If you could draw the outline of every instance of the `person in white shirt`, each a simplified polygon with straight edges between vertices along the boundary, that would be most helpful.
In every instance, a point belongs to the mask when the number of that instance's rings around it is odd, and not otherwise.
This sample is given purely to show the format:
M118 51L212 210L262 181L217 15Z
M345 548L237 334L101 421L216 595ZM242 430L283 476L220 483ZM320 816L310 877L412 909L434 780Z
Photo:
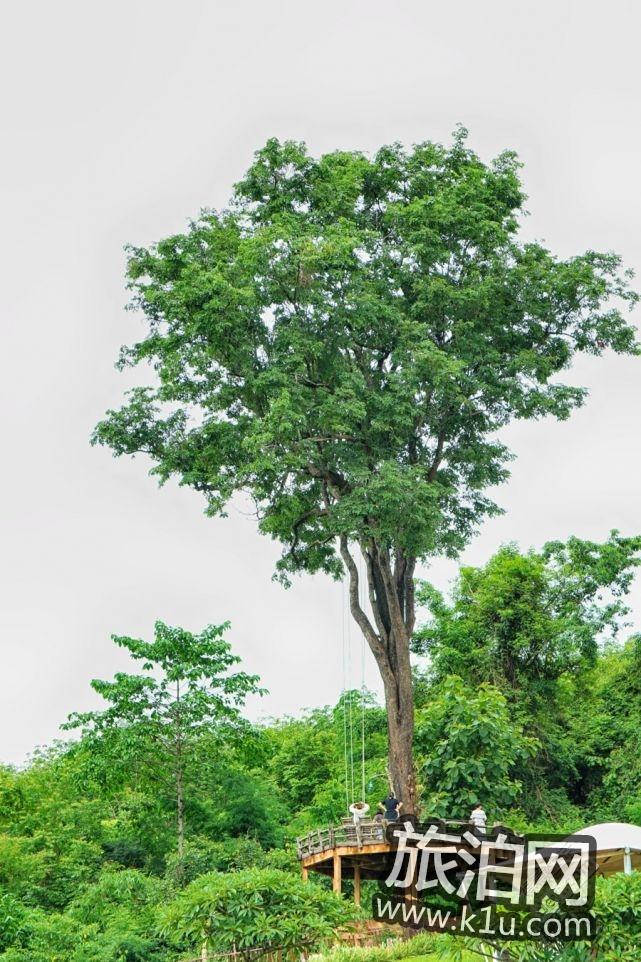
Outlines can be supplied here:
M362 844L361 822L366 818L370 810L370 806L366 802L358 801L349 806L349 810L353 817L353 821L356 831L357 839L359 846Z
M472 811L470 818L470 821L474 829L481 833L485 833L487 822L487 816L481 804L477 804Z

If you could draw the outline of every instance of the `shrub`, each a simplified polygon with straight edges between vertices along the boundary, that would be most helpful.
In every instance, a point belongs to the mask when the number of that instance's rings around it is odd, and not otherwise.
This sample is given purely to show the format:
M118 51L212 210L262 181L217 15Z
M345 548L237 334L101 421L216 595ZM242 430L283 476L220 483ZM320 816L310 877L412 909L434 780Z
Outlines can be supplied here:
M360 914L354 906L335 894L277 869L251 869L227 874L211 873L192 882L165 911L161 930L169 937L183 938L197 949L203 945L216 952L245 951L258 947L274 946L286 950L302 945L317 948L334 940L337 931L347 926Z

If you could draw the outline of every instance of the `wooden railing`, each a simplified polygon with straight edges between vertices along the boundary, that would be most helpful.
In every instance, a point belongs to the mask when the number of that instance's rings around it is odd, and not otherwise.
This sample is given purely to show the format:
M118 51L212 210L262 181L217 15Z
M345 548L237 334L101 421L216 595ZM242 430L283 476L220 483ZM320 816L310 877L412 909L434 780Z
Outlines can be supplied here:
M338 826L328 826L314 830L307 834L296 839L298 859L301 859L339 847L348 846L356 846L360 847L385 842L387 822L377 821L362 821L358 831L351 820L346 820ZM438 820L445 827L456 830L467 827L471 827L468 821L454 819Z
M372 821L362 821L358 829L351 821L346 821L340 825L324 827L313 831L296 839L298 858L301 859L339 847L348 846L365 846L385 842L385 823Z
M298 944L282 947L269 944L253 946L240 950L233 950L226 952L214 952L204 947L198 956L183 960L183 962L297 962L302 959L306 959L317 947L315 943L309 942L296 943Z
M235 950L224 952L215 952L204 947L198 956L185 959L181 962L307 962L310 956L319 952L322 947L318 942L306 941L283 947L268 944L255 946L242 950ZM335 932L335 946L348 947L375 947L388 940L396 927L370 919L365 919Z

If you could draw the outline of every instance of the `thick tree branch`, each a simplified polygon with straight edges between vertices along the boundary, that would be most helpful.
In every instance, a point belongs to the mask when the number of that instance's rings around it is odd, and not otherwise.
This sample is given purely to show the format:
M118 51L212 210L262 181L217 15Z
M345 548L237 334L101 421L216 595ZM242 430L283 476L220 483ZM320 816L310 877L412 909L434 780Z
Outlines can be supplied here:
M341 555L349 574L349 596L351 613L364 635L375 657L381 672L389 674L390 668L387 656L387 650L375 630L366 614L361 607L359 597L359 578L357 566L350 552L346 535L340 535L340 549Z
M428 472L427 478L430 483L435 480L442 459L444 446L446 435L446 428L442 427L437 436L437 443L433 460Z
M394 582L393 573L392 573L388 550L379 545L376 549L376 560L380 571L390 618L392 633L399 639L403 638L405 634L405 625L403 615Z
M374 544L372 540L369 545L361 543L361 549L366 565L369 600L381 640L386 647L389 642L389 636L390 626L385 603L384 593L378 577L380 587L377 588L377 581L373 562ZM384 616L382 608L386 611Z
M411 637L414 631L416 617L415 594L415 586L414 577L416 565L416 559L412 557L408 560L405 573L405 620L408 636Z

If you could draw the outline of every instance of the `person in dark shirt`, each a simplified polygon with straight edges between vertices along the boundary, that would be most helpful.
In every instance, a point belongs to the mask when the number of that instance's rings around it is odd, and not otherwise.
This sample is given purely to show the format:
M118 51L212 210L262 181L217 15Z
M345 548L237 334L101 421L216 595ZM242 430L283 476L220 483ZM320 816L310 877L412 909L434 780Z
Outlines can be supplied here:
M402 805L391 791L388 796L379 803L379 807L383 810L385 819L389 822L397 821Z

